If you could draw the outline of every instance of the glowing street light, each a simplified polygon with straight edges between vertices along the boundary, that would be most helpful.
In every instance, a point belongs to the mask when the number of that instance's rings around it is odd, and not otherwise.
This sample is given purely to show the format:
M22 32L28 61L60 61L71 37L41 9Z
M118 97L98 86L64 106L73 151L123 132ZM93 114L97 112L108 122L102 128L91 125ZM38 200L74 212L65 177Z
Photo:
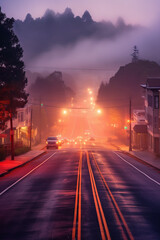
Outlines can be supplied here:
M63 110L63 114L66 115L67 114L67 110Z
M102 112L101 108L100 110L99 108L97 111L98 114L101 114Z

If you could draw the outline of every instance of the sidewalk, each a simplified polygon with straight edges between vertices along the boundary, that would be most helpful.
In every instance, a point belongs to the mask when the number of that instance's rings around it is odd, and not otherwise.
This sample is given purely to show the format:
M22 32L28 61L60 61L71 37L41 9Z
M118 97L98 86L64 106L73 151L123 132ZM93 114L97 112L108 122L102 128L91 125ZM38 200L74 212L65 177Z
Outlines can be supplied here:
M129 147L125 145L121 144L116 144L115 142L114 146L119 150L127 153L128 154L129 154L146 163L160 170L160 157L158 157L153 153L146 150L140 151L134 149L131 151L129 151Z
M5 160L0 162L0 176L1 176L14 169L22 165L23 165L28 162L39 156L45 152L44 145L45 144L40 144L32 148L32 150L24 154L17 156L15 156L14 160L11 160L11 156L8 156Z

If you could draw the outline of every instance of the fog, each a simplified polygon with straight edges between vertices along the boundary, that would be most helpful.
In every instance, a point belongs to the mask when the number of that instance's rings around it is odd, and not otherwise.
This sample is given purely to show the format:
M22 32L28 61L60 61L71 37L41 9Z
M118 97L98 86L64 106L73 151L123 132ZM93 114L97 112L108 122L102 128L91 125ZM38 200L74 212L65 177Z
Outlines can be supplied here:
M109 22L95 22L87 10L82 17L76 16L72 13L71 9L67 8L64 13L60 14L48 9L42 18L33 19L29 13L24 21L17 20L15 24L15 31L19 38L21 44L24 50L24 59L26 68L34 72L43 72L50 73L56 70L70 74L76 83L82 87L92 84L98 87L101 81L108 81L119 68L120 66L131 62L131 54L133 51L133 46L136 45L139 50L141 59L146 59L160 62L160 50L159 46L160 38L159 24L158 22L153 26L146 28L142 26L137 26L129 25L121 18L118 19L116 24Z

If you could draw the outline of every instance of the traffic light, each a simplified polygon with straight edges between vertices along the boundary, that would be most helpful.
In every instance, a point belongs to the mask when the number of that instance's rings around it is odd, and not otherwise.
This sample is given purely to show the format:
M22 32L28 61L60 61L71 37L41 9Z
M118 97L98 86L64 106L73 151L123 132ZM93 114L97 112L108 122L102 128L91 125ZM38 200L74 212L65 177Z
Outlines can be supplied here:
M126 126L124 126L124 129L127 130L129 128Z

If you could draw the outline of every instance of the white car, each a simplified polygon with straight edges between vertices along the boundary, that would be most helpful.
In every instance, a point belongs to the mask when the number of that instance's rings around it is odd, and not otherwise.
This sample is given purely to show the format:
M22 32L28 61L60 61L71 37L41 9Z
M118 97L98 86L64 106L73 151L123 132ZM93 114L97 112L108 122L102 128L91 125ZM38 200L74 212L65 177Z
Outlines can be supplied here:
M51 137L53 136L49 137L46 139L46 148L48 149L50 147L55 147L57 150L59 145L60 147L60 143L57 137Z

